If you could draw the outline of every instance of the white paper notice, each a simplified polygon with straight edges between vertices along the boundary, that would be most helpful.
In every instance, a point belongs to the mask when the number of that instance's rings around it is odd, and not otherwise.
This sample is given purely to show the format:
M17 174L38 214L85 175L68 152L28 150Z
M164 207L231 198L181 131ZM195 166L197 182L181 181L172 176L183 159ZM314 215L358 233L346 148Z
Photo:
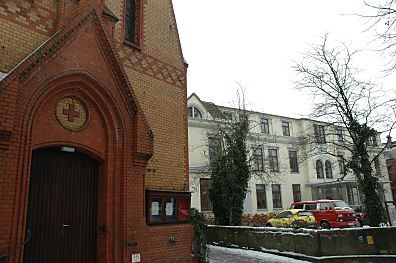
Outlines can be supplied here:
M132 263L140 263L141 261L140 254L132 254Z
M173 203L166 203L166 215L169 216L173 215Z
M156 216L160 215L159 214L159 202L152 202L151 209L151 215Z

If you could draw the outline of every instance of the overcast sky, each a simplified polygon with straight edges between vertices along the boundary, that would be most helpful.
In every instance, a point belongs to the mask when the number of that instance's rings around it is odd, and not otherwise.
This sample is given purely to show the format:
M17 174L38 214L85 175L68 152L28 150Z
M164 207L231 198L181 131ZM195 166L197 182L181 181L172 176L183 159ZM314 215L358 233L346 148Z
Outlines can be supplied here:
M239 83L244 87L247 109L292 117L306 116L310 110L311 99L294 89L295 74L292 69L293 61L300 61L303 53L309 50L309 44L319 43L326 32L330 33L331 40L344 42L352 49L365 49L371 45L372 32L363 32L367 25L363 19L353 14L366 12L362 0L288 0L280 1L258 0L173 0L174 7L184 56L189 64L188 73L188 95L194 92L203 100L226 106L232 106ZM383 62L377 53L367 51L361 55L358 67L367 71L367 75L389 89L393 88L390 83L395 83L395 77L378 78Z

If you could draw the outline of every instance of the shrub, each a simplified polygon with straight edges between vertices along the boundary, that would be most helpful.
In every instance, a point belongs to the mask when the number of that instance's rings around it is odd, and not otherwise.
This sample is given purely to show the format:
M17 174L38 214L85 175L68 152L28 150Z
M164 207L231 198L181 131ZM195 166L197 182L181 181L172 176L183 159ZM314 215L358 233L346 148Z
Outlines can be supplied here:
M256 227L265 226L268 220L274 217L275 217L276 213L262 214L257 214L257 213L253 215L243 215L242 218L243 225L247 226L251 226Z

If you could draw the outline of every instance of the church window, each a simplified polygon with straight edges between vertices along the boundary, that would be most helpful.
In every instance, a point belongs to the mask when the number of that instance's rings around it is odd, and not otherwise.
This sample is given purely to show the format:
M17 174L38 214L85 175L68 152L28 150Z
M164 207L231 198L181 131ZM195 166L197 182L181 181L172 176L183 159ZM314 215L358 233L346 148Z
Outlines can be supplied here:
M125 40L133 44L138 45L139 43L139 33L140 24L139 26L140 10L140 0L126 0L125 19Z

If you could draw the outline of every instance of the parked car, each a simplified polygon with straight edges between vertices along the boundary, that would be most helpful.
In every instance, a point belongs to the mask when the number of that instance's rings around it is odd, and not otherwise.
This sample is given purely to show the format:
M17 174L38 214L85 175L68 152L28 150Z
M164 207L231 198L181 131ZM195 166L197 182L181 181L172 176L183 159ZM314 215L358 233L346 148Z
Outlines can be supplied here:
M369 225L369 222L365 212L365 206L363 205L350 205L351 208L355 211L356 217L360 224L360 226L367 225Z
M266 226L271 227L281 227L304 228L316 228L317 226L316 221L312 213L309 211L298 209L292 209L288 210L285 210L276 215L275 218L269 219L267 222Z
M345 202L341 200L318 200L316 201L306 201L296 202L291 205L291 209L303 209L312 212L318 224L322 229L339 228L354 227L361 226L355 215L355 211Z

